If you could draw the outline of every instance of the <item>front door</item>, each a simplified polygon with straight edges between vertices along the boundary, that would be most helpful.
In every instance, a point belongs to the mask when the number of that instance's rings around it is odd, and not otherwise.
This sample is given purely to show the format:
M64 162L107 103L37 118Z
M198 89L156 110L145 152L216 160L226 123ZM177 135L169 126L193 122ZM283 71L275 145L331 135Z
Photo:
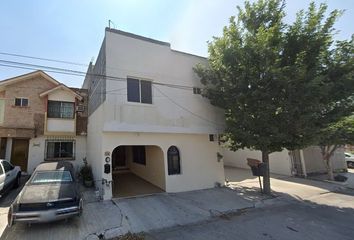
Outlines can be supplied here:
M27 172L28 157L29 141L28 139L13 139L12 146L11 159L11 163L15 166L20 166L22 172Z

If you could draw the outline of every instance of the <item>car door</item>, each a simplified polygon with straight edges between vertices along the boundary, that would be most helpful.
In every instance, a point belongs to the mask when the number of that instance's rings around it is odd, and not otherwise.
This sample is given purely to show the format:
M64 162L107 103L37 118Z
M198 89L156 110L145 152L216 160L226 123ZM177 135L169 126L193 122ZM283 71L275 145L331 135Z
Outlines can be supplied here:
M1 192L4 188L5 180L5 172L1 163L0 161L0 190Z
M16 177L16 172L15 174L14 168L11 164L6 161L3 161L2 163L5 173L5 178L4 187L6 187L12 183L15 179Z

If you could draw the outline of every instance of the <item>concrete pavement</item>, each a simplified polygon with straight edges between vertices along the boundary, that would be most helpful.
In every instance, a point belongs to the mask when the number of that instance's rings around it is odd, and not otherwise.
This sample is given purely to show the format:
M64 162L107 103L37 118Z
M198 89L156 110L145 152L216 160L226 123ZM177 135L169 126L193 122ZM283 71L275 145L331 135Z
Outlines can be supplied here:
M81 217L75 217L66 221L61 221L43 224L33 224L29 226L25 224L17 223L11 228L6 228L2 234L1 239L49 239L53 240L60 239L70 240L83 239L99 239L103 237L106 239L120 235L129 232L136 232L147 231L207 221L216 217L246 209L253 208L260 199L248 199L241 195L236 191L226 188L216 188L211 189L172 194L159 194L142 197L122 199L116 199L112 201L108 201L98 202L93 200L92 194L85 194L84 211ZM3 220L5 225L7 221L6 218Z
M166 229L159 231L154 231L147 233L145 240L180 240L184 239L193 240L213 240L217 239L230 240L273 240L277 239L298 240L310 239L311 240L332 240L336 239L347 240L352 240L354 235L353 217L354 213L353 209L345 209L321 205L302 203L298 201L293 201L280 204L276 204L262 208L257 208L246 212L240 215L220 218L216 218L211 221L193 225L189 225Z
M145 235L147 240L159 240L166 239L170 240L187 239L194 240L201 239L205 240L224 239L242 239L249 240L260 239L264 240L275 239L286 239L293 240L314 239L331 240L335 239L348 240L354 239L354 227L353 223L354 215L354 191L349 190L335 184L325 182L300 179L277 175L272 175L271 182L273 191L278 197L270 201L270 204L262 204L259 208L255 208L239 214L229 214L225 216L214 218L210 221L164 229L157 231L151 231ZM226 177L229 181L228 185L236 191L244 194L250 198L257 198L259 191L258 179L252 176L249 170L230 168L226 168L225 173Z
M172 194L165 193L142 197L122 199L116 199L112 201L96 202L92 192L85 192L85 206L83 216L65 221L43 224L32 224L30 227L24 224L17 224L11 229L6 229L0 239L91 239L110 238L129 232L146 232L146 239L282 239L286 238L291 239L322 239L353 239L354 230L352 224L354 204L354 192L346 189L338 185L325 182L294 178L277 175L272 175L271 184L277 198L270 198L259 193L258 179L252 176L249 170L225 168L229 188L219 188ZM16 193L12 193L6 198L1 200L0 208L1 226L5 226L7 209Z

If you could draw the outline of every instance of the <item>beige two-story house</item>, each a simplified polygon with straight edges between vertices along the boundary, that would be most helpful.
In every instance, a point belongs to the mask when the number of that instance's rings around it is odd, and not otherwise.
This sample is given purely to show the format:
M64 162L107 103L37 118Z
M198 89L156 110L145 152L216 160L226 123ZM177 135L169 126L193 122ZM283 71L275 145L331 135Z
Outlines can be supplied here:
M75 165L80 165L86 153L87 96L86 91L67 87L42 71L36 71L31 73L0 81L0 158L8 160L15 165L20 166L22 172L31 173L40 162L46 161L63 160L71 160Z
M201 82L192 69L198 64L207 64L207 59L202 57L178 51L171 49L170 44L119 30L107 28L103 42L95 64L90 64L83 86L89 93L89 108L87 150L87 160L92 166L95 179L103 179L103 184L98 184L103 198L125 197L156 192L177 192L208 188L224 184L224 172L217 135L223 132L224 120L223 111L211 105L208 100L200 95Z

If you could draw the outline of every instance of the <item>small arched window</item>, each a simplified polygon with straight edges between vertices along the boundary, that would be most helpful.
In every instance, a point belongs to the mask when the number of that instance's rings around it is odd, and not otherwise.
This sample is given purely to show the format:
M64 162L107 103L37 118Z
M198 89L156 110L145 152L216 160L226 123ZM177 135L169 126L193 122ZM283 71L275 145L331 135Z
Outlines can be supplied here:
M179 174L181 173L180 162L180 156L178 148L175 146L170 146L167 152L168 158L168 175L172 175Z

